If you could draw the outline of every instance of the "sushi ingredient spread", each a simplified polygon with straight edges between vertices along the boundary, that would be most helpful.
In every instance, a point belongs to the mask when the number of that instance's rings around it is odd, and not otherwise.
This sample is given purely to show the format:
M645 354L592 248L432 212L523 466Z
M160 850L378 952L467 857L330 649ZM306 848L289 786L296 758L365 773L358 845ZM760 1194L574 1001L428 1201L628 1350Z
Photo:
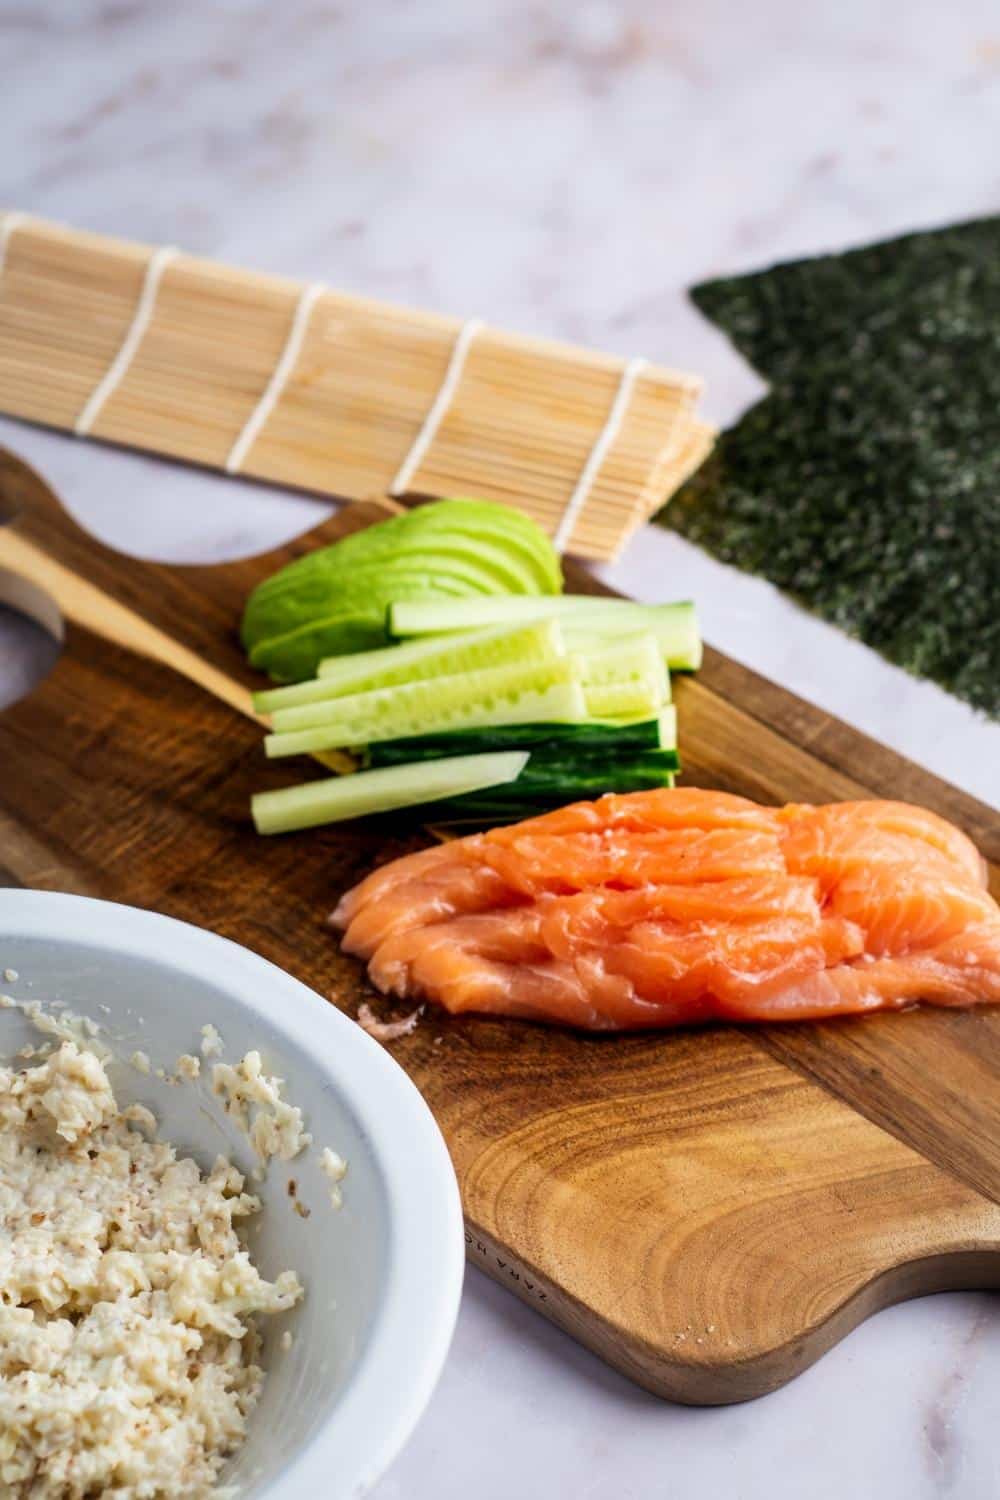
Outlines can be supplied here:
M392 518L297 559L256 587L246 604L241 635L251 663L279 681L294 682L313 675L321 659L332 654L365 652L388 643L387 612L394 601L489 595L551 595L562 588L560 563L550 541L536 523L510 506L470 500L442 500Z
M244 1177L223 1157L207 1173L155 1136L155 1120L142 1105L119 1108L101 1058L65 1040L47 1060L23 1071L0 1066L0 1303L0 1492L14 1500L76 1500L108 1493L129 1500L209 1496L227 1456L240 1444L262 1384L255 1317L286 1311L303 1296L296 1273L286 1269L272 1283L261 1277L237 1231L237 1223L259 1211L259 1199L244 1191Z
M670 668L694 669L702 658L697 623L691 604L648 606L581 596L540 599L498 595L486 602L459 600L466 612L456 616L446 600L420 619L405 617L406 628L440 632L376 650L324 659L314 679L256 694L255 707L272 721L265 745L269 758L351 752L361 756L364 769L349 777L302 783L255 796L252 811L259 833L278 833L402 807L438 803L438 814L481 823L513 820L586 795L670 786L678 766ZM490 619L488 610L518 606L508 622ZM532 619L530 611L556 605L561 609ZM486 607L485 625L476 617Z
M558 558L538 526L510 507L460 500L425 505L299 559L259 585L247 602L241 634L252 663L287 685L255 693L254 709L271 722L265 745L268 758L315 756L340 774L258 793L251 802L257 832L272 835L409 807L432 805L446 818L482 825L524 817L584 795L672 786L678 763L669 671L698 669L703 652L694 609L689 602L654 606L591 595L563 595Z
M452 1012L489 1012L600 1030L675 1026L714 1020L775 1022L899 1008L922 1001L952 1007L1000 1000L1000 909L984 887L984 865L972 843L946 820L909 804L882 801L766 807L727 793L684 788L610 795L419 852L382 866L344 896L333 916L346 950L367 960L371 979L385 994L437 1002Z

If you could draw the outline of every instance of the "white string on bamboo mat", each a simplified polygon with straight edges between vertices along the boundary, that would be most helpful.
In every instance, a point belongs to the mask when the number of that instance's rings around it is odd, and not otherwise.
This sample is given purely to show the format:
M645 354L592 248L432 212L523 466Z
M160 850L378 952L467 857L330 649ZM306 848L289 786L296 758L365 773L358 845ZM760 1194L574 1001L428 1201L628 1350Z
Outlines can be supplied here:
M3 272L10 240L16 230L24 225L31 218L28 214L18 211L12 211L5 214L0 221L0 275Z
M115 358L78 416L73 429L76 436L85 436L90 432L103 407L126 375L151 320L161 277L167 266L179 253L175 247L160 247L151 255L147 264L142 287L130 327Z
M646 359L639 357L630 360L624 367L616 394L605 423L592 448L577 482L568 500L553 538L553 544L557 553L563 553L568 545L577 520L590 493L599 470L620 431L635 382L649 363Z
M397 472L388 490L389 496L396 496L406 492L426 455L453 400L459 384L470 345L475 337L485 325L481 319L473 318L464 323L456 338L441 386L413 443Z
M297 362L315 303L328 288L323 283L313 283L303 289L298 300L287 340L267 386L232 447L224 467L229 474L238 472L273 410Z

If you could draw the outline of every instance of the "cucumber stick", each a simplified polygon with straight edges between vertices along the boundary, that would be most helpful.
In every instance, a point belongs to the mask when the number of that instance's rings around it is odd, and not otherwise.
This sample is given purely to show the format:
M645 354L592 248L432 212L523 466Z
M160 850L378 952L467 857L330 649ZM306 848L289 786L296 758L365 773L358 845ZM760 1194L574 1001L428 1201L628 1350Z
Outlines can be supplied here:
M284 710L274 716L275 731L264 743L269 758L367 744L381 740L461 729L552 720L570 722L588 717L583 690L568 659L561 659L552 664L485 669L472 677L462 674L351 695L325 703Z
M372 653L366 676L370 681L358 684L352 667L357 658L329 658L320 663L317 675L329 682L369 687L389 685L487 667L513 665L552 660L566 654L558 622L552 618L512 626L504 625L468 632L459 632L440 637L420 638L388 647L377 653Z
M665 777L679 769L676 750L652 750L618 754L580 755L569 745L531 747L529 761L515 783L491 790L490 798L532 797L567 800L599 795L609 790L626 791L663 785ZM385 765L416 764L418 757L410 762L400 762L394 753L379 754L383 747L374 746L369 753L369 764L372 769Z
M515 782L492 789L487 795L492 799L537 800L555 803L596 797L610 791L623 792L662 787L678 768L676 753L672 751L649 751L630 757L613 758L605 756L579 757L565 751L554 753L535 749Z
M271 716L276 738L340 725L355 718L361 727L372 721L375 729L362 739L344 740L337 744L360 744L379 737L397 737L399 730L378 734L382 720L405 720L411 712L455 713L496 701L497 711L464 723L502 724L510 721L509 708L512 700L518 708L514 722L526 723L520 699L525 692L536 693L562 681L579 684L578 699L571 710L576 718L606 719L648 717L658 713L666 695L664 670L660 661L657 670L594 681L583 681L584 662L572 657L526 666L499 667L483 670L471 677L459 674L386 687L278 710Z
M257 711L270 711L275 732L288 733L338 722L349 708L362 707L365 694L376 707L375 693L405 688L414 702L439 684L443 699L454 689L463 700L497 691L516 690L520 674L532 668L562 670L568 664L574 679L582 683L586 716L601 718L653 716L670 695L668 673L653 635L626 636L588 655L563 656L559 623L549 619L524 627L424 639L364 655L379 659L374 668L362 669L355 684L331 677L265 692L255 697ZM349 670L352 657L343 661Z
M388 647L350 655L327 658L319 664L317 679L255 694L254 707L258 712L270 714L359 692L492 667L554 661L565 653L557 621L541 620L524 625L494 627L440 637L423 638Z
M420 736L382 742L370 748L370 764L386 764L467 754L481 751L517 748L570 753L588 757L597 754L615 758L657 749L675 751L677 741L676 709L667 704L656 717L620 723L542 723L498 726L487 729L470 729L444 734Z
M691 602L647 606L631 601L600 596L572 595L537 597L495 595L445 599L415 599L393 603L388 612L389 633L398 639L555 617L562 623L571 649L575 649L573 632L583 632L589 639L649 631L657 637L668 666L692 671L700 665L702 652L694 606Z
M579 680L579 666L566 657L543 662L502 666L483 670L472 676L460 673L418 680L277 710L271 715L273 729L278 735L310 728L337 724L348 718L369 718L412 713L447 712L450 708L546 688L554 683Z
M528 752L513 750L388 767L315 781L255 795L252 799L252 813L258 834L276 834L389 811L498 787L517 779L528 759Z

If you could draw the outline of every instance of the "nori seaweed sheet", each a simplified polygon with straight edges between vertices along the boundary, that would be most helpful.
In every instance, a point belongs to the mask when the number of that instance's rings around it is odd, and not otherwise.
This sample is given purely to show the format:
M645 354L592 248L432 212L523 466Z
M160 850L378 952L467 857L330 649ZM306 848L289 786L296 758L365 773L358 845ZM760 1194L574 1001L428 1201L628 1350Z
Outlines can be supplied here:
M994 218L698 286L691 296L771 382L771 393L722 436L712 457L658 518L730 564L763 575L912 673L931 678L993 717L1000 717L1000 218Z

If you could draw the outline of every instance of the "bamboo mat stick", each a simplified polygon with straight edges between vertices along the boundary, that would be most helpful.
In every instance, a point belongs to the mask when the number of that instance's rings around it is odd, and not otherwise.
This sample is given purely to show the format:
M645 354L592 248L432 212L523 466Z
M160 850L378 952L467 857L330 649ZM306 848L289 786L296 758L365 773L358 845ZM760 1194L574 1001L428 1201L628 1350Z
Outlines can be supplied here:
M707 454L714 434L694 415L701 384L697 378L654 365L404 308L204 260L170 249L156 250L11 213L0 219L0 412L221 470L339 498L469 495L514 504L536 518L563 550L588 558L610 559Z

